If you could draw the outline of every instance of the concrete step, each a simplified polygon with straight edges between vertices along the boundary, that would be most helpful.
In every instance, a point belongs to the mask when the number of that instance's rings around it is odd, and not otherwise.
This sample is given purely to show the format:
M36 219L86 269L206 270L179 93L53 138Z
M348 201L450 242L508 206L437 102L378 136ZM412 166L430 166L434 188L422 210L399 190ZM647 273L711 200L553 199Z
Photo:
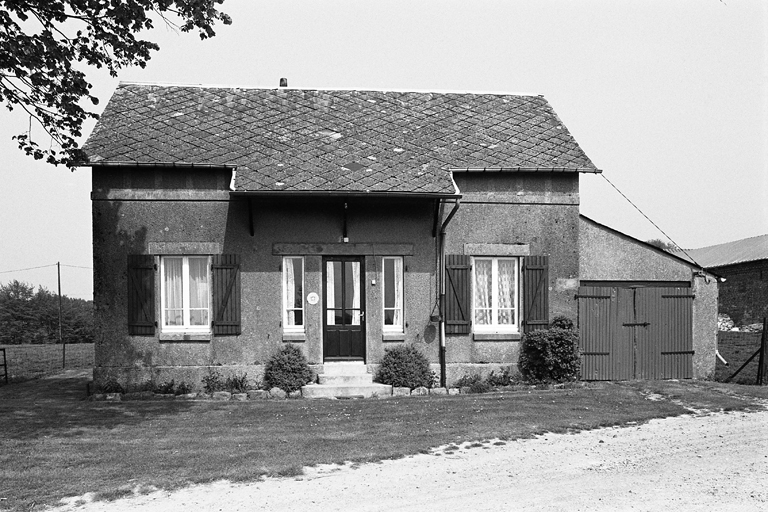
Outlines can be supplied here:
M376 383L365 385L332 385L310 384L302 387L302 396L305 398L349 398L354 397L369 398L373 396L392 396L392 386Z
M352 362L327 362L323 364L323 371L320 373L327 375L353 375L368 374L367 367L362 361L356 361Z
M365 374L343 375L338 375L318 374L318 381L320 385L369 385L373 383L373 376L367 373Z

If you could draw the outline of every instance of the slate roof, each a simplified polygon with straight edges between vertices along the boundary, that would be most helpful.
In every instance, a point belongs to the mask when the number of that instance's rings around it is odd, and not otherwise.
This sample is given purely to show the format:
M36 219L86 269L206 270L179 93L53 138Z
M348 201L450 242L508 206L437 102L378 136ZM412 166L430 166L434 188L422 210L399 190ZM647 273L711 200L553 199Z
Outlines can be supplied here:
M136 164L206 165L236 167L235 191L354 192L412 193L450 195L457 193L448 169L473 169L598 172L543 97L525 95L336 90L267 89L161 85L120 83L84 147L89 160L83 165Z
M767 234L697 249L688 249L685 251L701 265L706 268L713 268L759 260L768 259L768 234ZM685 257L681 250L679 256ZM678 254L677 250L674 254Z

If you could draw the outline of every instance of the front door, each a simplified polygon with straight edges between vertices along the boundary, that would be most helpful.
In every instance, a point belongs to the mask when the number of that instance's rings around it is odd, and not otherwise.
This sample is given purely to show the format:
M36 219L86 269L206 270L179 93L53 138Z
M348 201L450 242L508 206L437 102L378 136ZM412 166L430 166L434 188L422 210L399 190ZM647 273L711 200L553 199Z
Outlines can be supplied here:
M364 262L362 257L329 257L324 260L323 278L324 282L324 335L324 361L343 360L365 360L365 317Z

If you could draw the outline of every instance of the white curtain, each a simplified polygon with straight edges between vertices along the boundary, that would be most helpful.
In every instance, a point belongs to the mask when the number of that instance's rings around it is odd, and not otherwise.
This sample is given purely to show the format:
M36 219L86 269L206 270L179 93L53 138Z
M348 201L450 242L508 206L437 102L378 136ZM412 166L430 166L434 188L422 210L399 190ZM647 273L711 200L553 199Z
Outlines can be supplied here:
M353 283L353 290L352 304L353 312L351 325L361 325L361 318L360 311L361 301L360 262L351 262L352 277Z
M189 276L190 318L190 325L207 325L209 321L208 318L208 301L209 294L207 264L208 258L188 258Z
M393 325L398 326L402 326L403 324L403 262L401 258L394 258L394 291L395 295L394 312L394 318Z
M498 262L498 287L499 291L498 306L498 324L509 325L514 323L514 301L515 279L515 261L500 259Z
M296 260L287 257L284 261L285 274L286 278L286 285L285 305L287 316L286 324L289 326L296 326L293 308L295 307L295 297L296 289L295 285L294 262Z
M334 262L328 260L326 268L326 298L327 318L327 325L335 325L335 311L332 310L335 308L335 281Z
M164 270L165 310L165 325L172 326L183 325L183 258L163 258Z
M482 325L487 325L491 324L491 312L492 300L491 296L492 286L492 260L486 260L476 259L474 263L475 275L474 297L475 315L475 323Z

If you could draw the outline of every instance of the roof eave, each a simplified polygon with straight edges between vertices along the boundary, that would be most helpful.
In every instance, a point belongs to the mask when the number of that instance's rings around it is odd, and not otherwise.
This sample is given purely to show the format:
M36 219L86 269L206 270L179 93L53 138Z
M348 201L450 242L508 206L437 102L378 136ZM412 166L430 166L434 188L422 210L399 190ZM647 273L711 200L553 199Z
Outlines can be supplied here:
M469 167L467 168L449 168L449 172L534 172L567 172L590 173L598 174L602 173L602 170L596 168L586 167Z
M90 161L78 164L79 167L150 167L154 168L161 167L192 168L234 169L239 166L234 164L212 163L173 162L150 162L128 161Z
M271 196L276 197L294 196L313 197L387 197L408 198L431 199L458 199L462 197L460 193L438 192L431 193L421 192L391 191L327 191L323 190L319 191L305 190L271 190L253 191L238 190L229 192L231 196L250 197L267 197Z

